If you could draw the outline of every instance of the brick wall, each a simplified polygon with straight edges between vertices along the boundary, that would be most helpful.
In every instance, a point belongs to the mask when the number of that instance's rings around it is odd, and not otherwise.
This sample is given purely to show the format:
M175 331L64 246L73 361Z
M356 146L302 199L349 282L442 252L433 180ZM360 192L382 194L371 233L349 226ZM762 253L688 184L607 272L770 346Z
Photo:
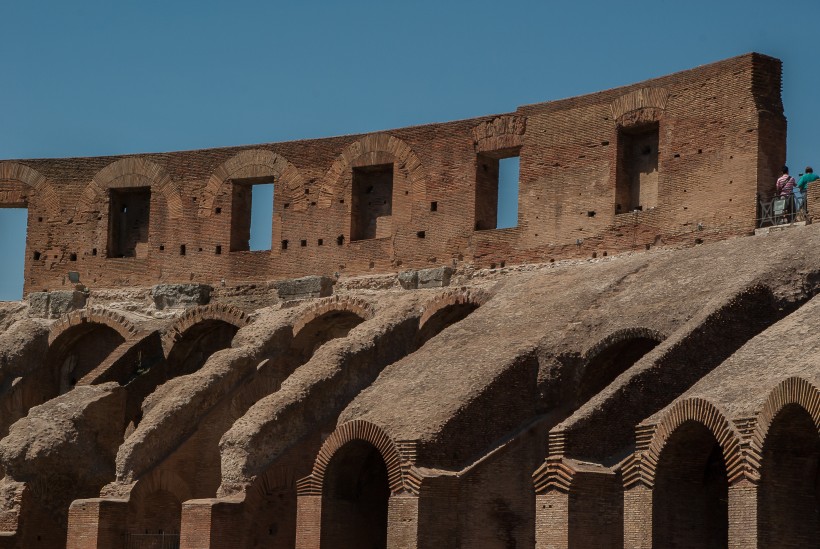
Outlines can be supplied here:
M755 193L771 188L785 157L785 120L780 99L780 61L755 53L629 86L565 100L520 107L515 113L359 135L252 146L133 156L12 161L0 162L0 206L29 206L25 292L68 286L67 272L79 271L81 283L91 287L117 287L172 282L232 283L315 274L386 272L412 267L465 262L485 266L604 254L667 243L686 243L750 232L754 225ZM657 194L642 212L616 212L616 189L623 136L650 126L658 129ZM519 226L508 229L476 230L476 187L493 188L477 176L478 158L500 158L520 153ZM271 251L231 251L247 225L231 218L234 211L246 216L245 204L238 203L233 187L271 181L275 184ZM367 173L368 166L394 166L389 216L380 189L354 197L354 173ZM122 211L122 197L145 196L150 187L148 232L139 217ZM350 238L354 216L377 224L362 240ZM362 214L351 210L361 204L382 210ZM110 235L134 229L112 246ZM129 257L108 257L110 250ZM367 205L374 196L383 203Z

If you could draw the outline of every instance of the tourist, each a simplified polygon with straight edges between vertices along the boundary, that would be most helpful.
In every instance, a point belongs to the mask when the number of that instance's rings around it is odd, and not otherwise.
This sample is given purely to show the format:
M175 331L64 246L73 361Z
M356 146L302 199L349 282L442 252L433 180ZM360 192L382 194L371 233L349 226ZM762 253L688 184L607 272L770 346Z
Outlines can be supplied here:
M819 178L813 173L812 167L808 166L805 174L801 174L800 178L797 183L793 188L794 196L794 202L795 212L798 212L802 209L805 198L808 183Z
M787 166L784 166L782 170L782 175L777 179L776 186L777 195L781 197L788 197L793 193L793 189L796 183L794 178L789 175L789 170Z

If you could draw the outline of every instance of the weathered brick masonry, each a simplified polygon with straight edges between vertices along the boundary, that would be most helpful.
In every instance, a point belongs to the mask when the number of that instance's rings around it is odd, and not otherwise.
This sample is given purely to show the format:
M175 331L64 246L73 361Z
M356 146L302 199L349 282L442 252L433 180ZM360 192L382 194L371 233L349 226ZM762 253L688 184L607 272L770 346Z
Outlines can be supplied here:
M820 202L820 187L809 186L806 224L785 225L749 239L756 226L757 197L770 195L785 157L786 123L780 98L780 61L753 53L677 74L582 97L521 107L512 113L355 136L221 149L117 157L0 162L0 207L29 207L25 300L0 306L0 548L181 549L485 549L808 548L820 539L820 288L820 227L811 223ZM514 228L497 229L499 162L520 156L519 219ZM272 250L248 251L254 184L274 185Z
M685 243L750 232L753 227L756 191L771 191L771 180L785 159L785 121L780 100L780 61L757 54L751 54L630 86L565 100L524 106L511 113L360 135L241 147L115 157L0 161L0 194L3 206L29 206L29 225L25 271L25 292L66 287L68 270L79 272L82 283L90 287L125 287L170 282L232 283L313 275L380 273L427 266L473 264L479 267L598 255L668 243ZM494 231L494 189L486 171L496 158L521 155L518 226ZM246 252L249 184L272 181L275 187L272 251ZM367 187L383 188L385 176L392 186L386 196L367 194ZM639 175L640 162L648 159L653 173Z

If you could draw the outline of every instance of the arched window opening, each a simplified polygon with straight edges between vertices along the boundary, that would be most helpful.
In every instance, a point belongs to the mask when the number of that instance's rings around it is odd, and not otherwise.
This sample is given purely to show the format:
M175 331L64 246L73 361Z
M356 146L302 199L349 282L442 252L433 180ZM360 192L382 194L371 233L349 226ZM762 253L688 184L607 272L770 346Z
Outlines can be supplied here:
M773 420L764 444L759 495L758 529L760 547L794 549L813 546L820 538L820 436L812 418L802 407L792 404L783 408Z
M387 549L387 520L390 491L386 466L379 451L369 443L359 440L348 443L337 452L328 464L323 485L322 506L321 549Z
M88 374L96 368L116 349L125 342L125 338L118 332L105 324L86 323L70 329L59 336L51 345L48 361L57 375L56 393L63 394L70 390Z
M308 361L318 348L333 339L346 337L353 328L364 321L362 317L352 312L344 310L326 312L306 324L296 333L291 346L292 352L292 358L296 360L301 364Z
M672 434L662 452L658 463L653 498L653 546L671 549L682 549L696 547L714 549L728 548L728 486L727 471L721 447L710 430L698 422L688 421L683 424Z
M467 302L463 303L457 303L444 307L432 315L421 327L417 336L417 346L420 347L436 335L448 327L464 319L477 309L480 306L476 303Z
M647 337L634 337L632 338L624 339L610 345L592 357L584 367L578 387L578 405L583 404L606 387L614 380L659 344L658 340Z
M192 373L200 369L205 363L209 357L218 351L229 347L239 328L232 324L221 320L207 319L194 325L184 332L182 336L174 345L168 356L167 379Z

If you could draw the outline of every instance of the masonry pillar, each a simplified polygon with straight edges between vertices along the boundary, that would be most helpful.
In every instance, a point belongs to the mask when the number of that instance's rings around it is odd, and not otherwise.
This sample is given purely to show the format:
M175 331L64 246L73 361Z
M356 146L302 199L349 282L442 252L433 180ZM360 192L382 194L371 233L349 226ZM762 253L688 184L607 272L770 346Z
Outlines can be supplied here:
M569 494L564 491L554 489L536 495L536 536L536 549L568 549L569 539Z
M238 546L241 542L245 527L243 519L244 503L240 500L214 499L189 500L183 503L180 539L180 549L232 549Z
M296 542L296 549L319 549L321 537L321 521L322 499L322 495L299 495L297 499Z
M128 501L102 498L92 498L94 499L74 500L69 509L68 522L67 549L120 549L124 544L124 536L127 518Z
M729 549L752 549L758 547L757 535L758 531L757 519L758 485L744 478L729 486L728 495L728 535Z
M632 486L624 491L624 549L652 549L653 505L653 492L652 488L641 483Z
M418 549L419 520L419 511L420 501L417 496L410 494L395 494L390 497L388 505L387 549Z

